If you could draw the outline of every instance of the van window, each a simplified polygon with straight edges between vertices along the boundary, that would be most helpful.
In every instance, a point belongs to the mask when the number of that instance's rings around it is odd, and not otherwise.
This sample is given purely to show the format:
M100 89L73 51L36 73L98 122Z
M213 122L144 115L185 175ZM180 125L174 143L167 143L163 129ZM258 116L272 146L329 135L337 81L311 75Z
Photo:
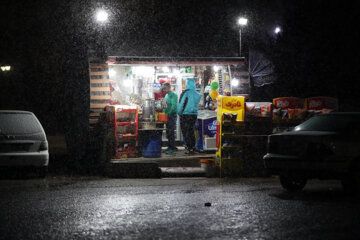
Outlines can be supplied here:
M11 135L32 134L40 133L43 131L41 126L40 124L33 114L29 113L22 113L16 112L12 113L10 112L6 112L4 113L0 113L0 131L3 133Z

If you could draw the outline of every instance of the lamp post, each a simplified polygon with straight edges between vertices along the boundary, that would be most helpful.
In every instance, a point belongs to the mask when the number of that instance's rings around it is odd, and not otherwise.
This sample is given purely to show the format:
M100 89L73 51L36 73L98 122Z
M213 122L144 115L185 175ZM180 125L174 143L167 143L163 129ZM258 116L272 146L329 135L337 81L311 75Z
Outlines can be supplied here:
M243 56L242 55L242 46L241 41L242 27L246 26L248 21L248 19L241 17L240 19L239 17L238 24L240 25L239 32L239 57Z

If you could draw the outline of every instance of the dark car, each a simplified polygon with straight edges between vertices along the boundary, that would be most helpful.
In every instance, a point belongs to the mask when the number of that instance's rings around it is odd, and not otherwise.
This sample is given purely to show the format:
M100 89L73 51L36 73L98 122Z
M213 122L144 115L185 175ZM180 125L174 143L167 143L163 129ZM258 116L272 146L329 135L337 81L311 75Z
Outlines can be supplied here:
M264 163L266 168L274 175L280 175L280 181L282 186L289 191L297 191L303 189L308 179L316 178L321 179L337 179L341 180L343 186L346 191L353 192L359 192L360 184L360 113L349 112L347 113L332 113L315 116L297 126L291 131L277 134L273 134L268 137L268 148L267 153L264 157Z
M40 122L32 112L24 111L4 110L0 110L0 169L6 169L10 168L35 170L41 177L45 177L47 171L49 160L48 144L45 132Z

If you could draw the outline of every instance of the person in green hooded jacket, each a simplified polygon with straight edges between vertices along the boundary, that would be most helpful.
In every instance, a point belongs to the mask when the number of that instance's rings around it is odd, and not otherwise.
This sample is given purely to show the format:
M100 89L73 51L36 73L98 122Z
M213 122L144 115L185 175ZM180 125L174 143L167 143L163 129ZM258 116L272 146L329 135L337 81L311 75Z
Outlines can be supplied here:
M162 89L166 94L165 98L166 102L166 107L163 112L167 114L168 116L168 121L166 125L167 128L166 131L168 142L168 147L165 151L165 153L170 154L174 153L177 149L175 139L175 134L174 132L176 127L177 115L177 105L178 97L176 93L172 91L171 92L171 87L169 83L165 83L162 85Z
M198 111L198 107L201 97L201 95L197 92L194 79L188 79L186 85L185 89L180 96L179 103L177 108L177 112L180 117L181 130L184 137L187 151L184 153L189 154L193 154L195 150L195 124L197 119Z

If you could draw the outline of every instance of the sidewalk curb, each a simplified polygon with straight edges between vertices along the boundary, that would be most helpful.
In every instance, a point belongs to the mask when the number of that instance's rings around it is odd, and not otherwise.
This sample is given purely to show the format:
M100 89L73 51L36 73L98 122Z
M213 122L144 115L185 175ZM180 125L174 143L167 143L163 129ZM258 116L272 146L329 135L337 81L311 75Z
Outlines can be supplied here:
M188 177L213 177L208 174L205 168L201 167L160 167L157 162L153 162L147 161L148 162L137 161L133 162L123 161L124 162L109 163L106 169L106 176L113 178L155 178Z

